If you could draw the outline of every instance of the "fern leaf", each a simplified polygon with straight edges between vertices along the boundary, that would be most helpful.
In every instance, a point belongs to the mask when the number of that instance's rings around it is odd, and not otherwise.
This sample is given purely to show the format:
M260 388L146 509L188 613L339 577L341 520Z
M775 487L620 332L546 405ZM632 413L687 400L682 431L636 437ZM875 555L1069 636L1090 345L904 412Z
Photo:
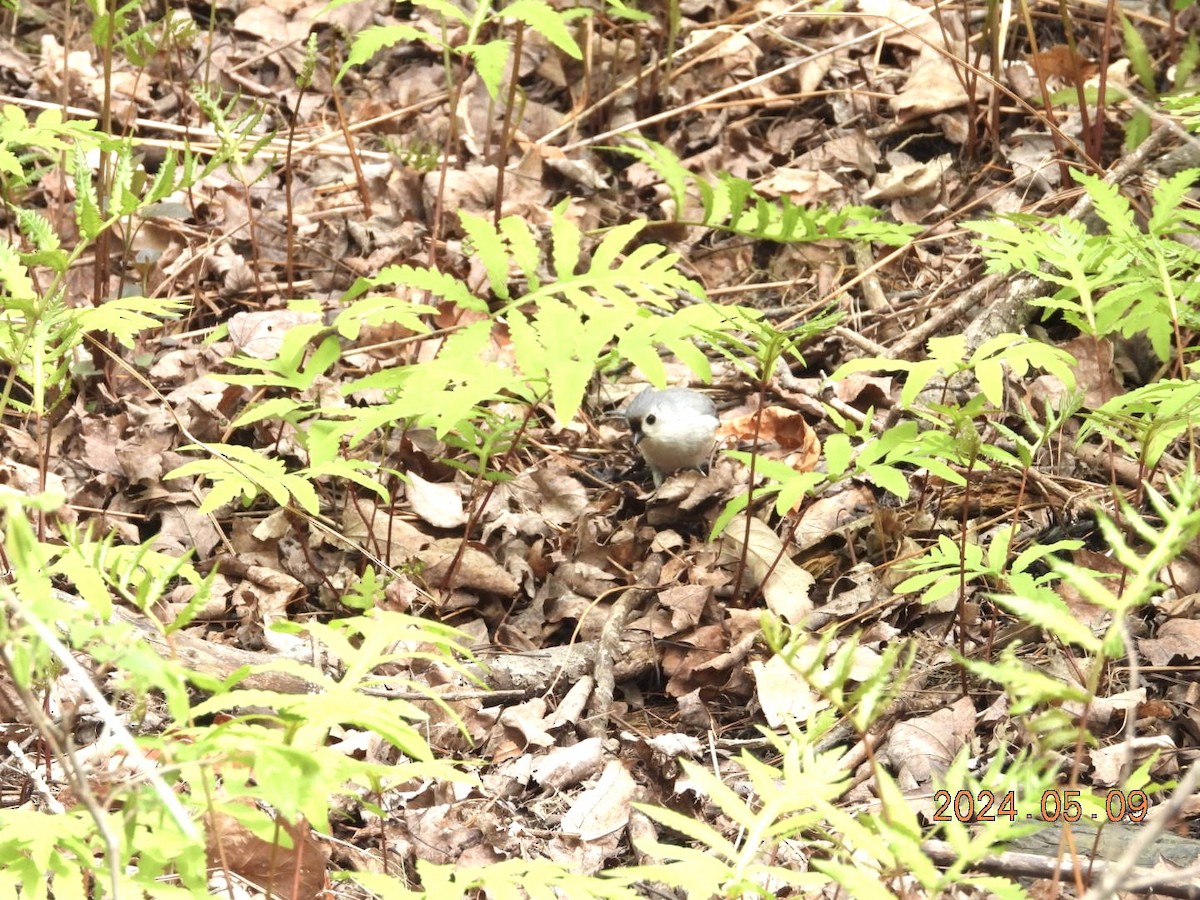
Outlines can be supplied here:
M460 8L447 0L414 0L414 5L428 9L452 21L456 21L464 25L469 25L471 21L469 16Z
M282 506L293 500L308 513L319 513L319 499L310 482L300 476L288 473L280 460L265 457L251 448L226 444L216 444L203 447L193 446L183 449L203 449L216 455L212 457L187 463L166 474L165 479L192 476L202 476L212 482L212 488L199 509L203 512L212 512L225 503L240 496L249 503L261 492L265 492L277 503Z
M487 219L465 211L460 211L460 220L465 232L471 243L471 248L487 272L492 293L504 300L510 300L509 283L509 254L502 237Z
M629 331L621 336L616 343L619 355L637 367L640 371L651 383L661 387L665 386L667 378L666 368L655 344L637 332Z
M369 475L378 470L377 464L366 460L357 460L334 457L322 464L306 470L305 475L311 477L328 477L344 480L358 485L368 491L376 494L383 503L388 504L391 498L380 483Z
M5 307L19 303L22 307L31 305L39 297L31 278L17 251L6 241L0 241L0 287L3 291Z
M142 332L160 326L162 319L176 318L189 308L187 301L162 298L130 297L118 297L110 300L97 307L84 307L74 311L79 323L84 331L98 331L112 335L120 344L128 349L133 348L133 338Z
M1185 210L1184 200L1190 190L1200 176L1200 169L1191 167L1161 181L1154 189L1152 212L1146 227L1151 234L1164 234L1178 226Z
M179 168L178 153L167 152L144 196L143 203L148 204L158 203L173 192L181 185L194 183L194 156L186 148L183 154L183 165ZM180 173L180 179L177 184L175 177L178 169Z
M350 340L356 340L363 325L377 326L386 323L399 325L418 334L427 333L430 329L424 318L436 311L433 307L394 296L373 296L358 300L351 306L339 313L334 322L334 326L340 334ZM453 283L452 287L458 287L462 284L450 276L443 276Z
M646 147L621 148L621 151L639 159L658 174L670 192L676 207L673 221L724 230L749 237L781 242L811 241L832 239L877 240L896 246L905 245L918 228L880 221L880 212L863 206L835 212L825 208L806 209L784 198L777 200L762 196L751 182L722 173L714 180L692 174L670 150L652 142L646 142ZM695 194L701 211L699 222L689 220L689 191Z
M523 22L529 27L543 36L562 51L577 60L582 59L582 52L567 26L565 15L549 6L544 0L515 0L502 8L503 15Z
M130 216L136 212L141 202L141 198L133 187L136 169L131 145L124 140L113 155L113 162L110 168L109 200L108 211L110 215Z
M531 289L536 289L540 284L538 273L541 257L540 248L530 225L524 220L515 216L509 216L500 221L500 232L507 240L512 259L525 276Z
M1095 210L1106 223L1110 232L1121 237L1136 239L1140 237L1141 233L1134 220L1134 214L1130 203L1120 192L1119 187L1094 176L1072 169L1072 177L1086 189L1093 202Z
M419 41L428 43L440 48L443 44L438 37L421 29L407 25L370 26L356 35L348 53L346 62L337 75L339 81L350 68L362 65L370 60L378 53L399 43Z
M488 306L473 294L466 284L446 273L406 265L386 267L373 278L359 278L343 298L352 301L374 288L400 285L427 292L434 297L449 301L463 309L485 312ZM377 325L386 322L397 322L420 332L429 330L419 317L433 311L427 306L396 297L381 297L352 303L334 320L339 332L350 339L356 339L363 323Z
M507 68L512 48L508 40L499 39L480 45L470 45L461 49L472 59L476 70L492 98L497 98Z
M565 204L560 204L555 213L551 228L552 257L555 276L559 281L565 281L574 277L579 263L581 251L581 233L578 227L565 216Z
M643 220L635 220L611 229L593 253L591 265L592 270L601 269L608 269L612 267L621 251L644 229L647 223Z
M682 217L687 199L687 187L692 176L679 159L669 148L656 142L646 141L644 146L631 146L616 148L611 148L640 160L663 180L676 207L676 217Z
M92 176L92 169L82 145L76 144L72 158L72 175L75 181L76 195L76 220L82 235L90 240L94 240L100 232L102 225L102 218Z

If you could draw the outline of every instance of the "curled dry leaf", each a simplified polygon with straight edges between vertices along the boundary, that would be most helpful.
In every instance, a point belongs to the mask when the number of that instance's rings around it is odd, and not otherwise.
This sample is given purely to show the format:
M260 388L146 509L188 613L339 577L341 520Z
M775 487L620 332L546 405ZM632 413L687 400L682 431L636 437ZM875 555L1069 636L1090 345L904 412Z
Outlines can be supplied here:
M612 759L606 766L600 779L594 787L580 795L562 819L562 831L570 833L577 833L582 841L610 839L615 842L628 821L631 808L631 803L638 786L622 763Z
M845 490L837 491L818 498L806 507L795 530L794 537L798 551L811 548L822 542L837 530L842 529L870 514L875 505L871 491L863 486L852 486Z
M418 554L433 543L434 539L418 529L403 518L365 503L351 503L344 508L340 531L329 536L330 542L335 546L351 549L357 544L376 549L386 556L384 561L394 565Z
M766 445L761 452L768 458L783 460L798 472L805 472L815 470L820 454L820 443L814 430L800 413L777 406L765 407L760 413L753 413L723 421L718 431L719 435L733 438L740 442L752 443L757 435L759 445Z
M1124 783L1132 773L1133 767L1140 765L1151 755L1158 756L1159 764L1155 771L1155 775L1168 775L1177 773L1178 747L1169 734L1140 736L1131 741L1123 741L1096 750L1091 753L1091 761L1093 765L1093 783L1107 787L1113 787ZM1175 771L1162 772L1162 764L1169 760L1169 767Z
M926 161L912 159L903 154L889 154L892 170L878 175L871 189L863 197L871 201L904 199L914 197L935 199L941 190L943 173L950 167L952 161L949 155L944 154L932 160Z
M43 34L41 41L41 64L36 70L38 75L44 82L49 92L57 93L62 84L64 74L73 93L103 82L103 80L91 60L91 54L86 50L67 52L53 35Z
M775 197L786 196L791 203L805 205L827 202L842 189L842 183L827 172L793 167L781 167L758 186L764 196Z
M455 482L441 483L430 482L414 472L408 472L407 477L406 496L413 511L422 519L434 527L447 529L460 527L467 521L461 495Z
M528 702L510 707L502 712L499 722L502 726L525 747L535 746L540 747L554 746L555 740L547 729L548 707L544 699L536 698Z
M1071 368L1077 380L1074 387L1066 385L1055 375L1048 372L1026 382L1025 391L1026 402L1039 412L1048 407L1062 405L1079 388L1085 391L1084 405L1094 410L1125 391L1114 373L1114 347L1110 340L1088 337L1080 337L1058 344L1059 348L1071 354L1076 359L1076 365Z
M1041 79L1046 80L1057 77L1069 85L1082 86L1085 81L1098 73L1099 67L1094 61L1086 59L1066 44L1058 44L1029 56L1029 63Z
M207 832L209 836L208 854L214 869L232 872L252 883L281 896L320 896L327 886L326 866L330 856L329 847L313 838L311 828L305 820L296 825L281 818L275 821L289 836L290 847L260 837L244 824L229 814L218 812L209 814Z
M863 373L851 373L833 384L833 393L836 398L858 409L877 408L893 403L894 379L890 376L880 376Z
M746 561L746 587L749 591L760 587L769 609L790 625L799 625L813 609L810 592L814 583L814 577L791 560L784 544L777 534L761 520L740 515L733 519L721 537L720 558L722 563L735 564L745 553Z
M579 784L599 771L604 760L603 740L598 737L586 739L571 746L556 748L534 762L532 769L533 780L558 791Z

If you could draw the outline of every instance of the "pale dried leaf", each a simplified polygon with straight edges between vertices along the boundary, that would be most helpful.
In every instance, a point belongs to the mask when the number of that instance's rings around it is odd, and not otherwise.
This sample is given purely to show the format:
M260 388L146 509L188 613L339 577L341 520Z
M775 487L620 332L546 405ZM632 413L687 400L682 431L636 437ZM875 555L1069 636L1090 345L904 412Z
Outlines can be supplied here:
M554 749L534 762L532 769L532 777L535 782L557 790L562 790L580 783L599 771L604 761L603 741L599 737L586 739L574 745Z
M828 702L810 687L806 680L797 673L794 666L776 655L765 662L755 661L751 665L756 687L756 695L768 724L772 728L781 728L791 724L805 722L811 713L827 706Z
M1147 661L1154 666L1166 666L1174 660L1182 662L1192 662L1200 657L1200 621L1192 619L1171 619L1163 624L1159 629L1155 638L1137 639L1137 647L1146 657Z
M800 624L812 610L810 592L815 581L812 575L791 560L782 541L774 531L759 519L739 515L729 524L721 538L720 548L721 562L727 565L736 564L745 551L747 583L742 587L750 589L760 588L769 609L788 623L794 625ZM749 541L745 541L749 522Z
M405 494L415 514L434 527L448 529L460 527L467 521L461 494L455 482L436 483L428 481L414 472L408 472Z
M628 822L631 809L630 805L638 786L622 762L612 759L606 766L597 784L579 796L564 816L562 822L563 832L577 833L582 841L593 841L618 835Z
M975 710L971 698L961 698L949 707L937 710L929 715L897 723L890 732L884 752L899 774L917 785L927 785L944 772L973 733L975 722Z
M1131 775L1134 768L1143 763L1149 755L1156 754L1161 758L1175 755L1178 749L1173 739L1168 735L1150 735L1136 738L1131 741L1123 741L1092 751L1091 760L1093 767L1093 782L1099 785L1111 787L1121 784Z
M242 312L233 316L228 323L229 336L235 350L253 358L266 360L276 358L287 332L298 326L320 322L322 317L317 313L281 309L261 312Z

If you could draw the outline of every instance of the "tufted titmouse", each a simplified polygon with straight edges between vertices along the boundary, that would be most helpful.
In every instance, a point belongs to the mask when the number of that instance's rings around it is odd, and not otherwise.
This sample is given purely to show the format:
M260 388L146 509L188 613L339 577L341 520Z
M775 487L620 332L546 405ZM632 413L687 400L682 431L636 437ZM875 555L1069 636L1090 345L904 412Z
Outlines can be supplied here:
M650 468L656 488L661 484L665 475L686 468L700 468L707 462L712 451L719 422L715 405L707 396L685 388L672 388L660 391L647 387L629 403L623 415L631 427L633 441Z

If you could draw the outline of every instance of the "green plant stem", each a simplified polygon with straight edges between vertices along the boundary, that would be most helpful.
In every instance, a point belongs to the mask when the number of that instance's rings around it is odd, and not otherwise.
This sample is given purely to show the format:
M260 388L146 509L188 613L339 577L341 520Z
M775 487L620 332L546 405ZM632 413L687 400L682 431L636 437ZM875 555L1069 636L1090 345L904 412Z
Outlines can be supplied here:
M99 117L99 127L102 134L112 136L112 85L113 43L116 38L118 0L107 0L103 18L107 20L103 45L99 49L101 55L103 92ZM108 298L109 254L110 226L105 226L95 238L92 305L99 306ZM104 213L111 212L104 206L111 187L111 151L101 147L96 180L96 190ZM102 357L94 357L93 361L99 371L104 373L105 369Z
M963 492L959 538L959 587L956 605L956 620L958 624L958 648L960 656L966 658L966 636L967 626L966 601L966 545L970 528L970 501L972 486L972 475L977 458L973 454L968 461ZM959 665L960 687L961 696L965 697L969 696L968 674L965 667Z

